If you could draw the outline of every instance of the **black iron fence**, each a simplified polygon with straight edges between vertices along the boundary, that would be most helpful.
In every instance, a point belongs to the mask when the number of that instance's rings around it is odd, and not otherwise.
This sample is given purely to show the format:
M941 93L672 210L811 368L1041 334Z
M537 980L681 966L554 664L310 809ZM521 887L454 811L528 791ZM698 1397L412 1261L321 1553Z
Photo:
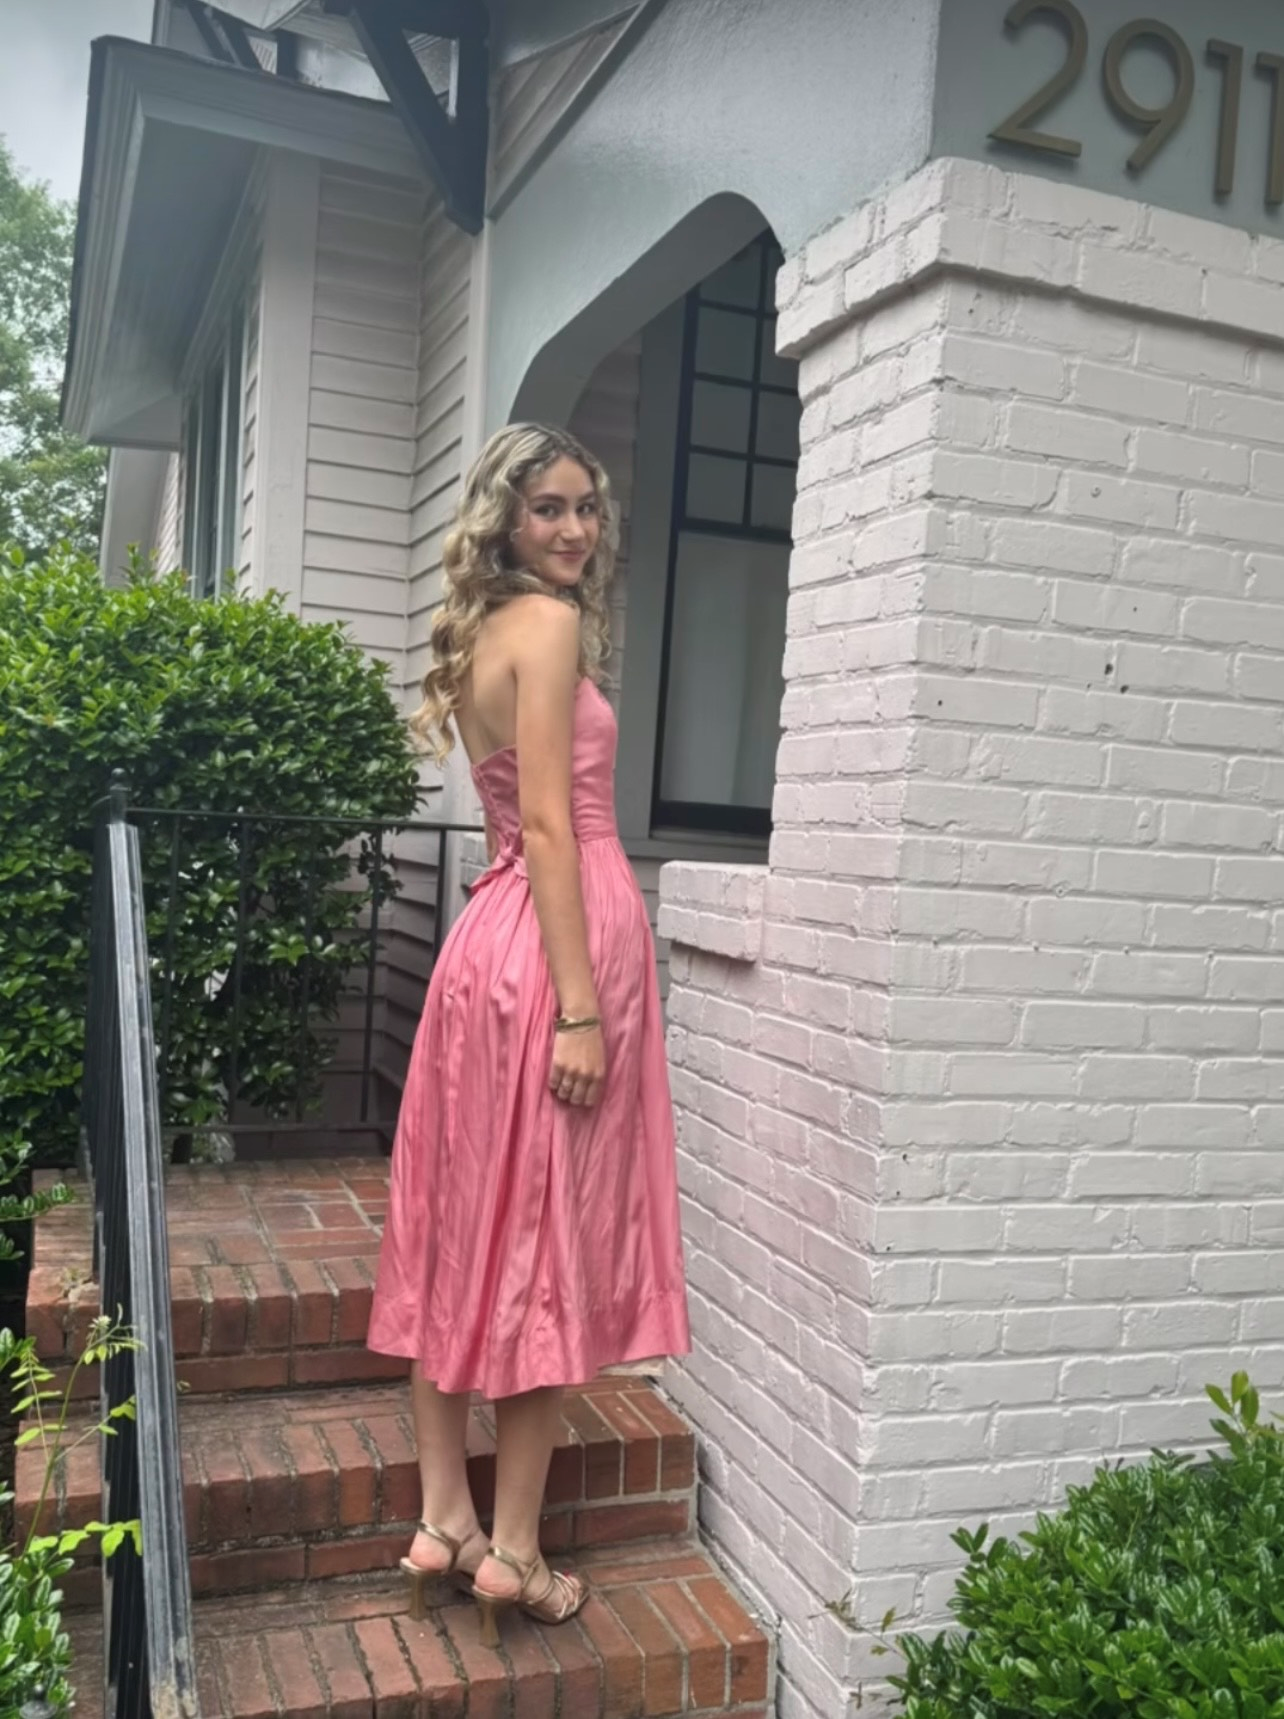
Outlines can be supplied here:
M113 1420L114 1436L104 1441L104 1521L141 1520L141 1555L128 1537L104 1567L105 1716L109 1719L151 1719L153 1712L198 1719L173 1353L162 1147L138 831L126 822L124 794L116 790L102 809L96 837L82 1139L95 1213L95 1259L103 1307L130 1328L139 1345L117 1353L102 1369L102 1419L133 1400L135 1416Z
M141 1554L128 1538L104 1565L105 1719L149 1719L155 1713L198 1719L173 1351L165 1190L166 1134L184 1151L203 1134L388 1134L395 1114L376 1113L376 1020L389 905L401 891L403 864L421 864L430 901L415 900L424 977L441 946L449 837L480 832L476 826L430 822L214 813L130 805L125 781L117 775L96 822L82 1136L83 1166L94 1191L94 1263L103 1308L132 1330L139 1346L123 1350L102 1368L102 1418L131 1400L136 1408L104 1443L104 1520L141 1520ZM327 1081L345 1073L357 1083L352 1115L334 1116L325 1105ZM345 1036L353 1050L346 1066L339 1055Z
M261 1155L354 1141L390 1143L410 1031L443 936L451 838L482 833L477 825L420 820L287 815L263 811L212 812L129 804L127 817L140 833L152 952L152 986L158 1022L159 1092L163 1127L180 1161L208 1136Z

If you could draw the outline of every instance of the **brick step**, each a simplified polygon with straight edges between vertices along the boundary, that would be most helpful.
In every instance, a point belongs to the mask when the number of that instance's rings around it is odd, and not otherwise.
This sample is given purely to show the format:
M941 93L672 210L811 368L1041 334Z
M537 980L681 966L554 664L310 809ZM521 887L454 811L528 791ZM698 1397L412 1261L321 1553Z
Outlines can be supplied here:
M388 1167L383 1158L171 1166L166 1178L176 1372L189 1392L203 1394L350 1384L404 1378L406 1362L372 1354L364 1346L380 1232L387 1201ZM98 1286L91 1276L92 1222L87 1193L78 1185L76 1203L49 1214L37 1228L28 1297L28 1331L60 1380L82 1347L89 1324L99 1311ZM80 1375L78 1395L92 1395L96 1381L87 1370Z
M357 1389L272 1394L252 1399L184 1399L181 1406L186 1518L194 1593L209 1594L391 1568L406 1550L419 1509L419 1486L407 1389L375 1385ZM645 1379L604 1379L568 1395L546 1495L543 1544L551 1553L686 1536L695 1530L694 1436ZM80 1526L101 1514L98 1444L91 1438L64 1463L56 1496L46 1507L41 1531ZM489 1405L476 1404L471 1420L469 1472L479 1511L491 1510L494 1482L494 1428ZM38 1502L43 1464L38 1441L18 1452L16 1515L20 1533L28 1531ZM100 1603L100 1579L87 1551L86 1562L62 1582L68 1605Z
M384 1577L295 1585L251 1597L198 1601L195 1622L203 1713L230 1719L517 1719L664 1719L681 1714L690 1719L766 1719L773 1669L769 1642L704 1552L693 1545L660 1549L625 1560L601 1555L579 1561L593 1591L580 1617L558 1627L540 1627L515 1612L504 1617L499 1652L480 1646L476 1608L465 1601L435 1613L421 1625L408 1619L404 1588ZM101 1633L96 1619L72 1619L78 1719L101 1719Z

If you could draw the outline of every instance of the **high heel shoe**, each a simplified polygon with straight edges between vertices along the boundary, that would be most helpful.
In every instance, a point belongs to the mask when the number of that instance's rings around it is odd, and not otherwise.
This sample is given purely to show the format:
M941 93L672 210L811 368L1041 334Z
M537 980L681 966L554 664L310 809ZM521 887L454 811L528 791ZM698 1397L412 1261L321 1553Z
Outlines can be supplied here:
M521 1579L521 1586L516 1596L501 1596L490 1593L474 1584L473 1592L480 1613L480 1640L483 1647L498 1648L500 1644L498 1621L502 1611L514 1606L542 1624L559 1624L568 1621L583 1607L589 1594L583 1580L566 1572L548 1570L548 1584L538 1597L528 1597L526 1590L541 1561L539 1556L525 1564L498 1545L491 1545L487 1555L512 1569Z
M451 1555L448 1564L440 1569L427 1569L417 1564L408 1556L401 1557L400 1568L409 1578L410 1592L410 1616L413 1621L422 1621L427 1610L445 1604L455 1591L472 1592L473 1582L471 1573L458 1569L458 1560L465 1544L433 1524L420 1520L418 1530L443 1545Z

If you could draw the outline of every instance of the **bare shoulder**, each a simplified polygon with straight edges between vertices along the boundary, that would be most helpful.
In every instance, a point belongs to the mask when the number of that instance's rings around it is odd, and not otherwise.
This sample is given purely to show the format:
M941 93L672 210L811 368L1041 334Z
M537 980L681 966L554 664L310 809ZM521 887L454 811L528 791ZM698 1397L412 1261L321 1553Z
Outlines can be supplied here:
M578 656L580 621L578 610L571 604L540 593L525 593L506 603L503 612L506 643L516 658L535 656L545 658L551 652L557 655L572 653Z

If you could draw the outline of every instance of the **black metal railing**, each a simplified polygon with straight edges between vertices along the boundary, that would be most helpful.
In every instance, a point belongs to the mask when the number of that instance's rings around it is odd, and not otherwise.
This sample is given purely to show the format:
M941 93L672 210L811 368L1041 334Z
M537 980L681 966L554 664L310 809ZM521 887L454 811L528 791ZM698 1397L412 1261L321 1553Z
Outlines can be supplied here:
M152 1719L153 1714L198 1719L172 1332L163 1160L138 831L127 823L125 795L117 787L99 809L94 868L82 1142L85 1170L92 1183L95 1220L94 1253L103 1309L129 1328L138 1346L121 1350L101 1369L102 1419L132 1400L135 1413L112 1421L115 1435L103 1441L104 1520L141 1522L141 1555L128 1537L103 1567L105 1719Z
M181 1160L202 1135L267 1136L266 1147L305 1148L309 1137L390 1141L400 1095L399 1057L409 1048L380 1027L379 1004L396 975L390 961L389 908L403 892L404 872L417 863L425 886L406 906L416 925L399 933L403 955L414 968L402 1014L414 1015L443 938L450 838L483 833L478 825L409 818L379 819L250 811L218 812L129 804L128 820L140 830L152 945L152 986L158 1016L159 1090L163 1129Z

